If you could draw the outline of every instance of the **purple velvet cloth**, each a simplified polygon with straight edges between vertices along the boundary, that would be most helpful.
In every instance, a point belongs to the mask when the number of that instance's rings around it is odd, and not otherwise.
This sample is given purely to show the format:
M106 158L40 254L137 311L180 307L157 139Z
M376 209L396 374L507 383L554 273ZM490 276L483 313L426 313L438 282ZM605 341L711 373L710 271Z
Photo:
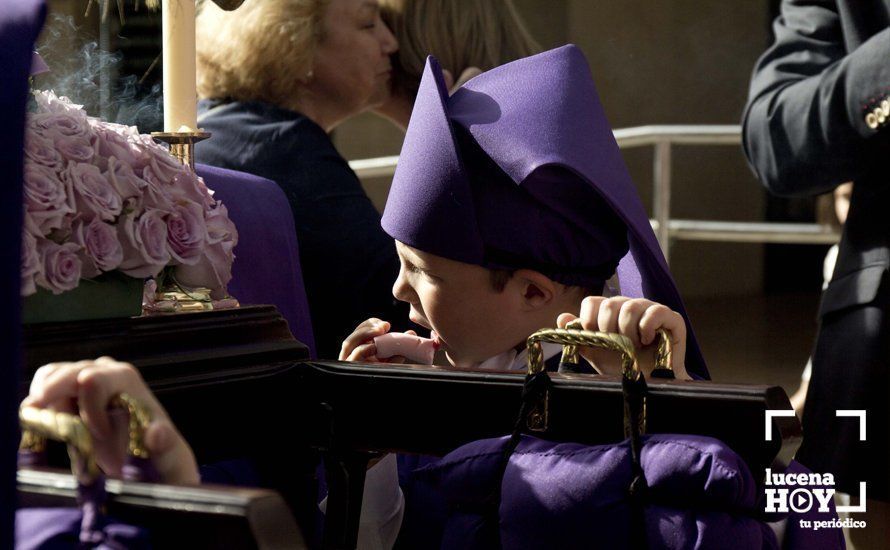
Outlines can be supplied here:
M19 549L86 548L115 549L139 549L151 547L149 533L143 528L118 522L106 516L104 510L107 498L104 475L99 475L91 484L78 483L77 492L78 508L27 508L16 511L15 547ZM128 481L145 482L158 482L160 477L150 459L132 457L128 456L123 468L123 478ZM19 451L18 462L20 467L45 465L45 452Z
M628 443L592 446L569 443L556 443L524 436L503 470L502 454L508 438L481 440L463 446L437 462L414 471L414 484L426 485L425 493L439 495L448 517L441 532L432 529L426 542L412 541L415 547L468 548L491 548L500 543L504 549L629 548L632 511L628 491L632 476ZM722 443L710 437L657 434L644 437L641 461L649 489L644 499L645 537L650 548L706 548L779 549L775 535L759 513L760 497L754 477L740 457ZM784 549L825 548L843 548L837 534L821 531L786 540ZM500 494L496 489L503 474Z
M2 126L0 133L0 233L3 237L0 246L0 255L3 259L0 275L0 331L5 336L0 359L0 436L0 534L0 548L12 547L15 492L16 450L19 437L17 413L19 382L21 326L20 321L20 290L21 286L20 263L21 252L23 148L25 114L33 47L46 15L46 7L43 0L4 0L0 9L0 103Z
M199 164L195 169L226 207L239 232L239 241L234 251L236 259L233 265L233 277L228 286L229 293L243 304L274 304L287 321L294 336L309 347L311 355L315 357L314 338L299 257L299 251L292 212L286 196L275 182L246 173Z
M577 47L569 45L503 65L473 78L449 97L439 65L432 57L427 61L382 222L385 230L396 239L421 250L458 261L490 267L503 267L503 256L512 257L534 269L538 264L573 268L576 275L619 259L609 256L621 248L609 232L598 226L594 200L580 199L577 193L564 194L564 187L579 180L587 183L624 223L630 251L619 261L618 270L622 294L632 297L647 297L685 315L685 308L620 153L596 91L586 59ZM473 186L478 163L465 160L465 148L460 143L463 131L500 169L535 201L479 201L479 185ZM688 345L686 363L689 372L707 379L707 370L687 318ZM502 234L513 228L515 243Z
M16 550L69 550L73 548L79 548L81 527L83 515L80 509L60 508L31 508L17 511L15 532ZM86 548L117 550L129 549L134 550L151 548L148 533L143 529L134 526L101 519L96 525L98 534Z

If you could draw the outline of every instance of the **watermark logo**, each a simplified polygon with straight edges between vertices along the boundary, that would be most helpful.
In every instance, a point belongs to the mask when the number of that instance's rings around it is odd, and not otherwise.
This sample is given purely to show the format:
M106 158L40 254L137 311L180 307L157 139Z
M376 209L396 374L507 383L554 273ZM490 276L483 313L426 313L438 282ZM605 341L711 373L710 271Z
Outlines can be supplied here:
M833 475L829 473L825 474L807 473L774 473L767 467L766 472L765 497L766 495L765 511L769 513L787 513L791 511L798 513L807 513L816 505L818 513L830 513L829 504L835 494Z
M814 510L819 513L831 513L830 503L836 492L834 488L835 483L834 476L830 473L776 473L767 468L765 483L765 513L790 513L805 514ZM821 528L861 528L866 526L866 521L856 521L851 518L844 518L843 520L835 519L824 521L800 519L800 526L817 530ZM866 511L866 482L859 482L859 505L837 504L836 509L838 513L861 513ZM858 418L860 441L866 441L866 412L862 410L836 410L836 417ZM794 410L767 410L765 421L765 440L772 441L772 431L773 419L777 417L795 417Z

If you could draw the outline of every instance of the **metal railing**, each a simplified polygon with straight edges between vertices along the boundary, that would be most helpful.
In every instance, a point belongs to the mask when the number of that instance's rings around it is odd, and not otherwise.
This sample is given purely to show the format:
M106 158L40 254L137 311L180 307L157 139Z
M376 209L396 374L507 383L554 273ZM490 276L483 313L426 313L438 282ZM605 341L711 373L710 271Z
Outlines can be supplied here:
M645 146L653 146L653 218L651 222L665 256L668 260L670 242L675 239L701 241L756 243L830 244L837 242L839 234L829 226L805 223L743 222L670 219L671 206L672 168L671 154L673 145L724 145L741 146L741 128L737 125L651 125L614 130L614 134L619 147L626 149ZM392 176L398 160L397 156L352 160L350 165L361 179Z

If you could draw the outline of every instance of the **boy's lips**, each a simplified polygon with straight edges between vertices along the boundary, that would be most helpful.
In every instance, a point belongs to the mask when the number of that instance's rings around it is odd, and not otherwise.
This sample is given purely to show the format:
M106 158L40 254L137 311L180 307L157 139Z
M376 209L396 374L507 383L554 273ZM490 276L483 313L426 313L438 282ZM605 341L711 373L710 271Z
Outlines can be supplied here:
M409 320L416 324L417 324L427 329L432 330L432 328L427 320L420 315L415 312L413 308L409 311Z
M432 328L430 323L423 317L411 309L409 313L409 320L416 324L421 326L431 331L430 338L434 341L436 349L441 348L444 344L444 342L436 331Z

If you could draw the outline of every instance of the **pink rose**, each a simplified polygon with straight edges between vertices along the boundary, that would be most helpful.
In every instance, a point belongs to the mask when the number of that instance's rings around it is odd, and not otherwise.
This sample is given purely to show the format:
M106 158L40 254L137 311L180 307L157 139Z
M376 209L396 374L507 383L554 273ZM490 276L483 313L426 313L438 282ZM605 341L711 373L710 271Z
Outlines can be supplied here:
M28 231L23 231L22 236L21 265L21 296L28 296L36 292L35 276L41 275L41 267L40 256L37 249L37 238Z
M208 209L205 213L205 217L208 234L208 242L212 243L216 243L227 240L232 242L234 247L238 242L238 233L234 223L229 218L227 209L221 201L216 201L212 208Z
M53 142L34 133L26 133L26 142L24 150L26 157L37 164L44 166L58 172L64 167L65 162L61 155L56 148Z
M173 187L168 193L175 198L192 201L202 205L205 209L209 209L214 205L213 192L207 188L202 178L190 169L188 169L177 174L174 178Z
M141 204L142 200L142 190L148 183L137 176L129 165L121 162L114 157L107 158L107 170L105 174L107 178L124 201L131 198L136 199L136 202Z
M211 209L205 212L205 216L208 238L208 243L199 261L194 266L184 265L178 266L175 271L177 279L183 284L189 286L203 286L211 289L211 298L220 299L226 296L226 287L232 276L231 269L235 257L233 251L238 241L238 234L234 224L229 218L226 207L218 200Z
M68 243L61 245L45 238L37 244L42 271L36 275L36 281L38 285L50 291L54 294L59 294L77 287L81 276L82 265L77 253L80 247L74 243Z
M115 269L121 264L123 257L123 251L114 226L101 221L98 217L94 219L88 223L81 219L74 222L72 230L72 241L81 246L82 274L83 278L92 278L97 276L102 272L107 272Z
M148 208L169 211L173 209L172 201L163 191L160 187L138 176L128 164L119 161L112 156L108 161L108 170L106 174L124 200L133 198L132 206L141 212L142 208Z
M175 277L181 284L191 287L209 287L212 299L222 299L227 295L226 286L233 276L231 270L234 257L233 251L234 243L230 240L225 240L206 246L198 262L194 265L180 265L175 268Z
M105 159L112 157L136 170L141 171L148 163L150 155L129 136L129 127L107 123L96 126L93 142L100 158Z
M37 91L33 93L35 101L39 107L41 111L51 113L80 113L85 117L86 115L82 108L83 106L72 103L70 99L64 96L56 96L55 92L51 90L46 90L42 91Z
M54 142L61 137L78 137L89 141L91 134L89 118L80 105L73 104L65 97L57 97L53 91L40 91L33 94L38 107L38 112L30 115L27 122L29 131L37 134Z
M77 210L80 214L85 215L93 214L106 221L113 221L122 212L122 201L121 197L105 175L95 166L90 164L70 162L61 176L69 183Z
M29 130L47 139L55 141L60 137L74 137L90 140L90 127L86 115L82 112L44 112L31 115L28 125Z
M187 265L195 265L199 260L207 241L207 230L204 217L204 210L202 206L193 202L182 201L175 204L173 211L167 218L167 226L168 232L167 241L171 255L176 262Z
M118 269L129 276L140 278L156 276L168 263L171 258L167 244L167 226L162 211L148 209L137 219L132 215L123 216L117 225L121 244L123 248L124 258Z
M46 235L51 231L62 227L65 216L73 213L74 209L67 191L67 186L51 168L34 163L29 160L24 165L24 199L27 217L35 224L31 229L41 235Z
M163 190L165 194L174 200L185 199L208 207L213 203L212 194L201 179L189 168L178 161L164 148L158 145L145 147L151 157L150 161L143 171L143 177L150 182Z
M78 137L61 136L55 140L55 145L58 151L66 160L81 163L89 163L93 158L95 151L93 147L88 140Z
M147 166L151 168L151 176L157 179L159 183L170 184L178 173L188 170L181 162L171 155L167 149L155 143L151 145L145 144L145 150L149 155L149 161Z

